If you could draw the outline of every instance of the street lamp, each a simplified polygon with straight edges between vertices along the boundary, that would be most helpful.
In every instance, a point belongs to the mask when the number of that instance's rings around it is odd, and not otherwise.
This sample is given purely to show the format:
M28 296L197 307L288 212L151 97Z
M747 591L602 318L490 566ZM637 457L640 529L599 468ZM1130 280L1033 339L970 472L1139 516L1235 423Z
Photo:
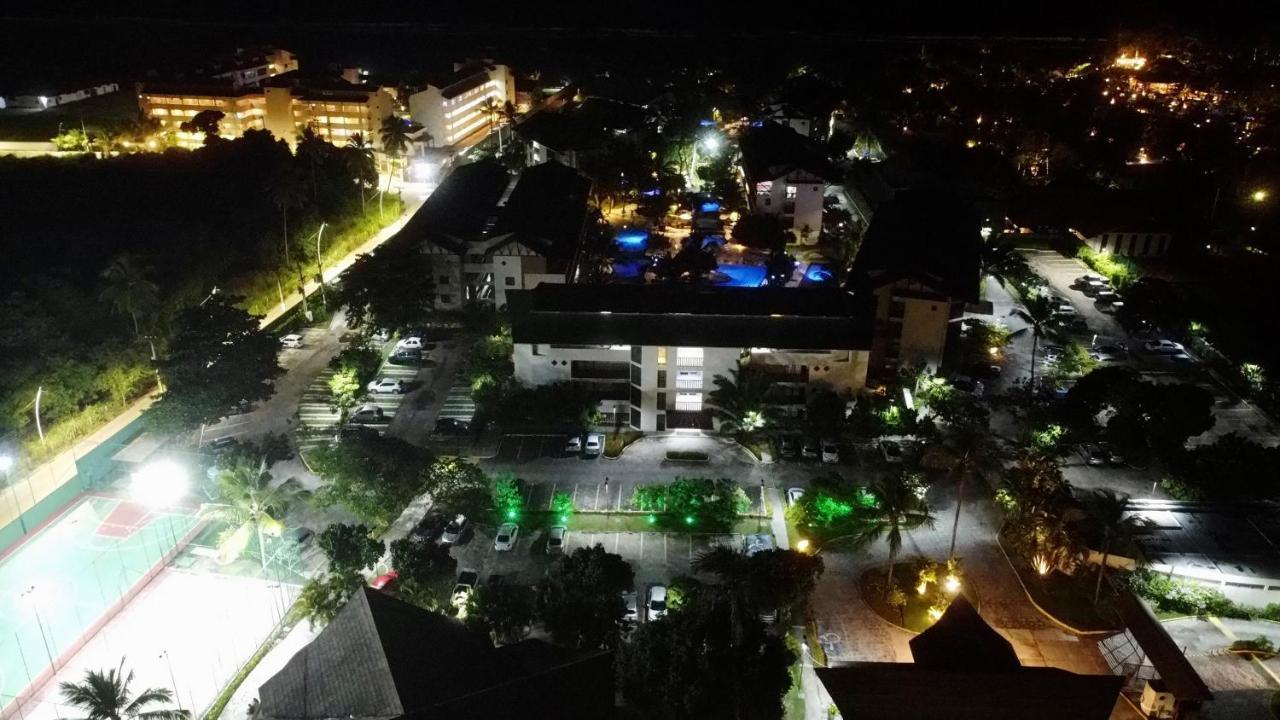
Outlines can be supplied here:
M19 604L26 606L32 610L36 620L49 663L50 668L56 672L57 668L49 644L48 639L39 610L41 604L48 601L48 597L41 597L44 593L38 591L38 586L33 584L18 595Z
M147 463L132 475L130 487L130 496L136 501L157 509L167 508L172 506L187 493L188 485L187 473L182 466L171 460L163 459ZM178 545L174 530L172 514L170 514L168 525L174 548Z
M720 147L721 141L717 134L707 134L702 140L702 145L707 152L714 154Z
M1256 203L1263 203L1269 196L1269 191L1263 188L1258 188L1253 191L1250 196L1251 200Z

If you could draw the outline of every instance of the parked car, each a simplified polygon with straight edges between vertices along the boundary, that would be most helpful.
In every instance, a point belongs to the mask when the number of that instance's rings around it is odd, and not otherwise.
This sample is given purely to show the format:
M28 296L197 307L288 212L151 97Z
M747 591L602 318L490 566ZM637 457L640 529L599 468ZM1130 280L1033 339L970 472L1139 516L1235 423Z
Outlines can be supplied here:
M298 546L303 547L311 543L315 536L314 531L307 527L297 527L291 529L285 533L285 539L290 542Z
M340 427L335 434L335 439L340 440L358 440L378 437L382 434L376 428L365 425L357 424L348 424Z
M638 600L637 593L633 591L623 591L621 594L625 609L623 618L624 622L631 623L635 623L638 619Z
M667 593L667 588L663 585L654 585L649 588L646 605L648 621L654 621L664 617L667 611L666 603Z
M840 459L839 447L835 441L830 439L825 439L821 441L821 462L825 464L834 464L839 463Z
M1100 348L1097 348L1089 351L1089 355L1095 362L1104 363L1118 362L1122 360L1123 356L1114 352L1106 351Z
M1144 348L1148 353L1163 354L1172 354L1184 352L1184 347L1179 343L1166 339L1155 339L1144 342Z
M433 541L440 537L443 533L447 524L446 517L442 514L438 512L429 512L424 517L414 528L411 535L413 539L421 541Z
M1080 451L1081 455L1088 465L1095 467L1104 466L1108 464L1108 456L1101 446L1095 443L1085 443L1080 446Z
M1040 357L1047 362L1055 362L1060 359L1065 351L1062 346L1050 344L1042 344L1039 348Z
M821 458L821 444L817 438L809 437L804 440L801 453L804 459L815 460Z
M382 378L368 382L366 389L368 393L377 394L403 394L405 391L405 384L402 379Z
M589 433L586 437L583 453L587 457L597 457L602 453L604 442L604 435L600 433Z
M396 350L402 350L406 349L415 350L421 350L423 347L423 338L420 336L409 336L399 340L396 345Z
M1125 464L1125 458L1113 444L1109 442L1099 443L1099 447L1106 456L1107 462L1112 465L1120 466Z
M371 333L370 338L373 340L380 342L387 342L390 338L390 332L385 329L378 329Z
M353 411L348 417L348 424L358 425L375 424L385 422L385 416L384 411L380 407L370 404L364 404Z
M1166 356L1169 361L1178 364L1191 364L1195 362L1195 359L1190 355L1184 351L1179 351Z
M902 446L899 442L891 440L881 440L878 444L886 462L893 463L899 463L903 462L904 454Z
M280 341L282 346L286 348L301 348L303 345L303 340L301 335L297 334L289 334L282 337Z
M1105 282L1102 277L1095 274L1086 274L1076 278L1070 287L1078 289L1092 281Z
M1073 332L1078 332L1082 333L1088 331L1088 325L1085 319L1079 315L1062 315L1059 320L1059 324L1062 329Z
M1104 306L1099 308L1100 312L1108 314L1116 314L1121 311L1125 305L1124 300L1116 300Z
M390 590L394 586L398 579L398 574L394 569L389 571L373 579L370 583L370 587L377 590L386 591Z
M761 552L775 549L776 547L772 533L758 533L744 536L743 541L743 551L745 555L749 557Z
M468 518L462 514L457 514L446 526L441 536L440 542L444 545L450 545L458 543L469 526Z
M797 459L800 455L800 443L797 437L790 435L785 435L780 439L779 448L780 456L787 459Z
M985 392L985 385L980 381L964 375L957 375L950 378L950 383L954 389L971 394L975 397L982 397Z
M469 597L474 590L479 580L479 575L477 570L468 568L461 571L451 594L451 603L456 607L460 607L466 604Z
M786 499L789 506L797 504L803 498L804 490L798 487L791 487L786 492Z
M567 534L567 527L563 526L552 526L548 533L546 547L546 554L552 554L559 553L564 551L565 542Z
M447 435L465 435L470 431L470 427L467 422L454 418L440 418L435 422L434 432L438 434Z
M420 350L404 349L396 349L388 358L387 362L392 365L407 366L421 366L423 361L423 356Z
M573 435L568 438L564 447L563 452L568 455L576 455L581 453L583 449L583 439L581 435Z
M498 527L494 542L494 551L511 551L516 545L518 540L519 528L515 523L505 523Z
M1101 308L1120 300L1120 295L1114 291L1108 290L1098 292L1094 296L1094 300L1095 306Z

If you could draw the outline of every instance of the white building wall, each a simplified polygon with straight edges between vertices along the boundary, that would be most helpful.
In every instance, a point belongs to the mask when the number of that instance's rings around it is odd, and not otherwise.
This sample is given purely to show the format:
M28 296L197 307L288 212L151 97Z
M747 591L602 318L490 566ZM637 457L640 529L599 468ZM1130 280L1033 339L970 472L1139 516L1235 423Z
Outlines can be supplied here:
M803 228L808 227L809 231L804 242L811 245L818 242L821 229L825 181L804 173L791 173L772 181L767 187L762 183L755 188L755 209L759 212L781 216L785 227L793 233L796 242L801 242L804 237Z
M900 339L899 364L904 365L915 365L922 364L932 371L936 371L942 362L949 320L950 307L949 303L936 300L904 298L905 306Z

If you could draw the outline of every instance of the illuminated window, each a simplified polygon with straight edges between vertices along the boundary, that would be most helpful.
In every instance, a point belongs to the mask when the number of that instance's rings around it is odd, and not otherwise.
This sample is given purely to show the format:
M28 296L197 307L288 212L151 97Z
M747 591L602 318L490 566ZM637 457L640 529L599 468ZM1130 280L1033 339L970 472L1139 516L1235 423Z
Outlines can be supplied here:
M677 372L676 385L677 389L701 389L703 382L703 371L693 371L681 370Z
M677 348L677 365L692 367L701 367L703 364L703 348L683 348Z
M756 184L756 192L758 196L765 196L770 194L772 190L772 181L765 181Z
M786 185L785 198L787 200L795 200L797 196L797 187L793 185Z
M664 345L657 348L657 365L667 365L667 349Z
M702 397L701 393L676 393L675 409L678 411L699 412L702 410Z

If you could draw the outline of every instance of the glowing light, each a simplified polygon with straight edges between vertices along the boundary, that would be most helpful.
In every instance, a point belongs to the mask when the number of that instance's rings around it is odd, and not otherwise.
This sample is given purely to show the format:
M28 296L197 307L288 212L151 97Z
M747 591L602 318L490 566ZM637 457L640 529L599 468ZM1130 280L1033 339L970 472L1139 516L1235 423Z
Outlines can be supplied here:
M948 575L944 580L944 589L949 593L953 594L959 591L961 584L959 578L954 575Z
M1269 192L1265 189L1260 188L1253 191L1250 197L1253 202L1260 203L1266 200L1269 196Z
M183 468L171 460L158 460L145 465L133 474L130 486L130 493L135 500L154 507L164 507L172 505L187 493L187 477Z
M1122 68L1137 71L1143 69L1147 62L1146 58L1136 52L1132 55L1122 54L1114 60L1114 66Z
M997 357L999 354L999 348L995 347L989 347L989 355L992 357Z
M797 542L797 550L801 552L807 552L810 550L811 544L808 539L802 539Z
M650 514L646 517L648 524L655 524L657 520L656 515Z
M721 140L716 134L707 134L702 140L702 144L705 150L711 153L718 151L721 145Z
M965 143L966 148L972 149L976 147L978 143L973 139L968 139Z
M931 621L935 622L940 619L943 613L943 609L935 606L928 609L927 614Z
M5 455L0 455L0 473L8 473L13 466L15 461L11 456Z
M685 525L693 525L695 521L695 517L691 515L687 515L684 519Z
M918 595L924 595L927 591L927 582L921 581L916 587Z
M1050 564L1048 558L1042 554L1036 554L1031 559L1032 565L1038 575L1042 576L1047 575L1050 569Z

